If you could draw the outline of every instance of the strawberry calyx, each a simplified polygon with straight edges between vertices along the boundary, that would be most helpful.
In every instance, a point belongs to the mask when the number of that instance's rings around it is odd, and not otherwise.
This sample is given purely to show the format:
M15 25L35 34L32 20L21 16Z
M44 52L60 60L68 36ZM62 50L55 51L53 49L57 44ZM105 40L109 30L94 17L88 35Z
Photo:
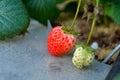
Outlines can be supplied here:
M94 53L95 51L95 50L88 46L84 44L80 44L75 46L77 47L75 48L81 47L87 51L89 53Z
M79 36L80 34L77 32L76 32L71 28L65 26L61 26L63 27L61 28L65 34L70 34L75 36Z

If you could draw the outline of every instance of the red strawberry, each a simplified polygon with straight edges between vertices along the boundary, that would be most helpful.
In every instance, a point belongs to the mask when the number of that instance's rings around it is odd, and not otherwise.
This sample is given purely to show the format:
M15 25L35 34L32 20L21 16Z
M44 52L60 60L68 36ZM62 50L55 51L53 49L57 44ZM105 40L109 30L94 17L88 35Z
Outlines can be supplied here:
M71 51L74 46L76 42L76 38L71 34L65 34L64 31L63 31L61 26L57 26L55 27L51 30L51 31L48 36L48 42L47 40L48 46L48 51L49 51L51 55L57 56L61 56L65 54L66 54Z

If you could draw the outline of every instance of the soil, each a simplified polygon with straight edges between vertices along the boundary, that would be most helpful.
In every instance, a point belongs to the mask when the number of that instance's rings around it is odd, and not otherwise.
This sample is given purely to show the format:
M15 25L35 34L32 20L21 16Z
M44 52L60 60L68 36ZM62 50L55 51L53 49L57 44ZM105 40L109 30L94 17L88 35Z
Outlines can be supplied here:
M107 26L103 24L96 25L93 33L92 38L90 42L91 45L93 42L97 42L99 46L99 47L96 52L95 54L96 56L96 60L101 61L103 61L105 57L107 57L109 54L113 49L114 48L119 44L120 44L120 26L112 22L111 23L110 22L108 26ZM74 30L80 33L80 36L77 37L77 42L80 43L85 43L89 34L90 29L92 21L91 20L87 21L85 20L87 19L81 19L81 17L78 17L78 18L74 26ZM57 24L61 24L66 26L70 26L70 25L72 22L73 17L74 17L73 15L68 13L69 14L65 13L65 15L63 12L56 22ZM116 59L118 55L120 52L116 52L118 53L116 54L109 60L108 64L112 64Z

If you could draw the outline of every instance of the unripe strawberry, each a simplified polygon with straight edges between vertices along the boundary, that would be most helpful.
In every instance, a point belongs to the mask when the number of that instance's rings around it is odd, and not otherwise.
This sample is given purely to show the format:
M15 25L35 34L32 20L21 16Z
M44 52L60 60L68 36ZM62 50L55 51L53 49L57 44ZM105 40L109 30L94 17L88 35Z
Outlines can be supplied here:
M73 64L78 68L82 68L88 66L93 62L94 58L94 52L90 47L83 45L79 45L77 46L72 59Z

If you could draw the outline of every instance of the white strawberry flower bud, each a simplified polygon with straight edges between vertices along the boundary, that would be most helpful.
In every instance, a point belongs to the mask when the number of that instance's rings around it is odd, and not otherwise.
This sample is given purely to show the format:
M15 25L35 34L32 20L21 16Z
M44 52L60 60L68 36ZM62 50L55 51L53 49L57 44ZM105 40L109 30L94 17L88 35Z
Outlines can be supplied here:
M77 47L75 51L72 59L73 64L78 68L82 68L88 66L93 62L94 58L94 52L91 48L84 45L81 45L77 46Z

